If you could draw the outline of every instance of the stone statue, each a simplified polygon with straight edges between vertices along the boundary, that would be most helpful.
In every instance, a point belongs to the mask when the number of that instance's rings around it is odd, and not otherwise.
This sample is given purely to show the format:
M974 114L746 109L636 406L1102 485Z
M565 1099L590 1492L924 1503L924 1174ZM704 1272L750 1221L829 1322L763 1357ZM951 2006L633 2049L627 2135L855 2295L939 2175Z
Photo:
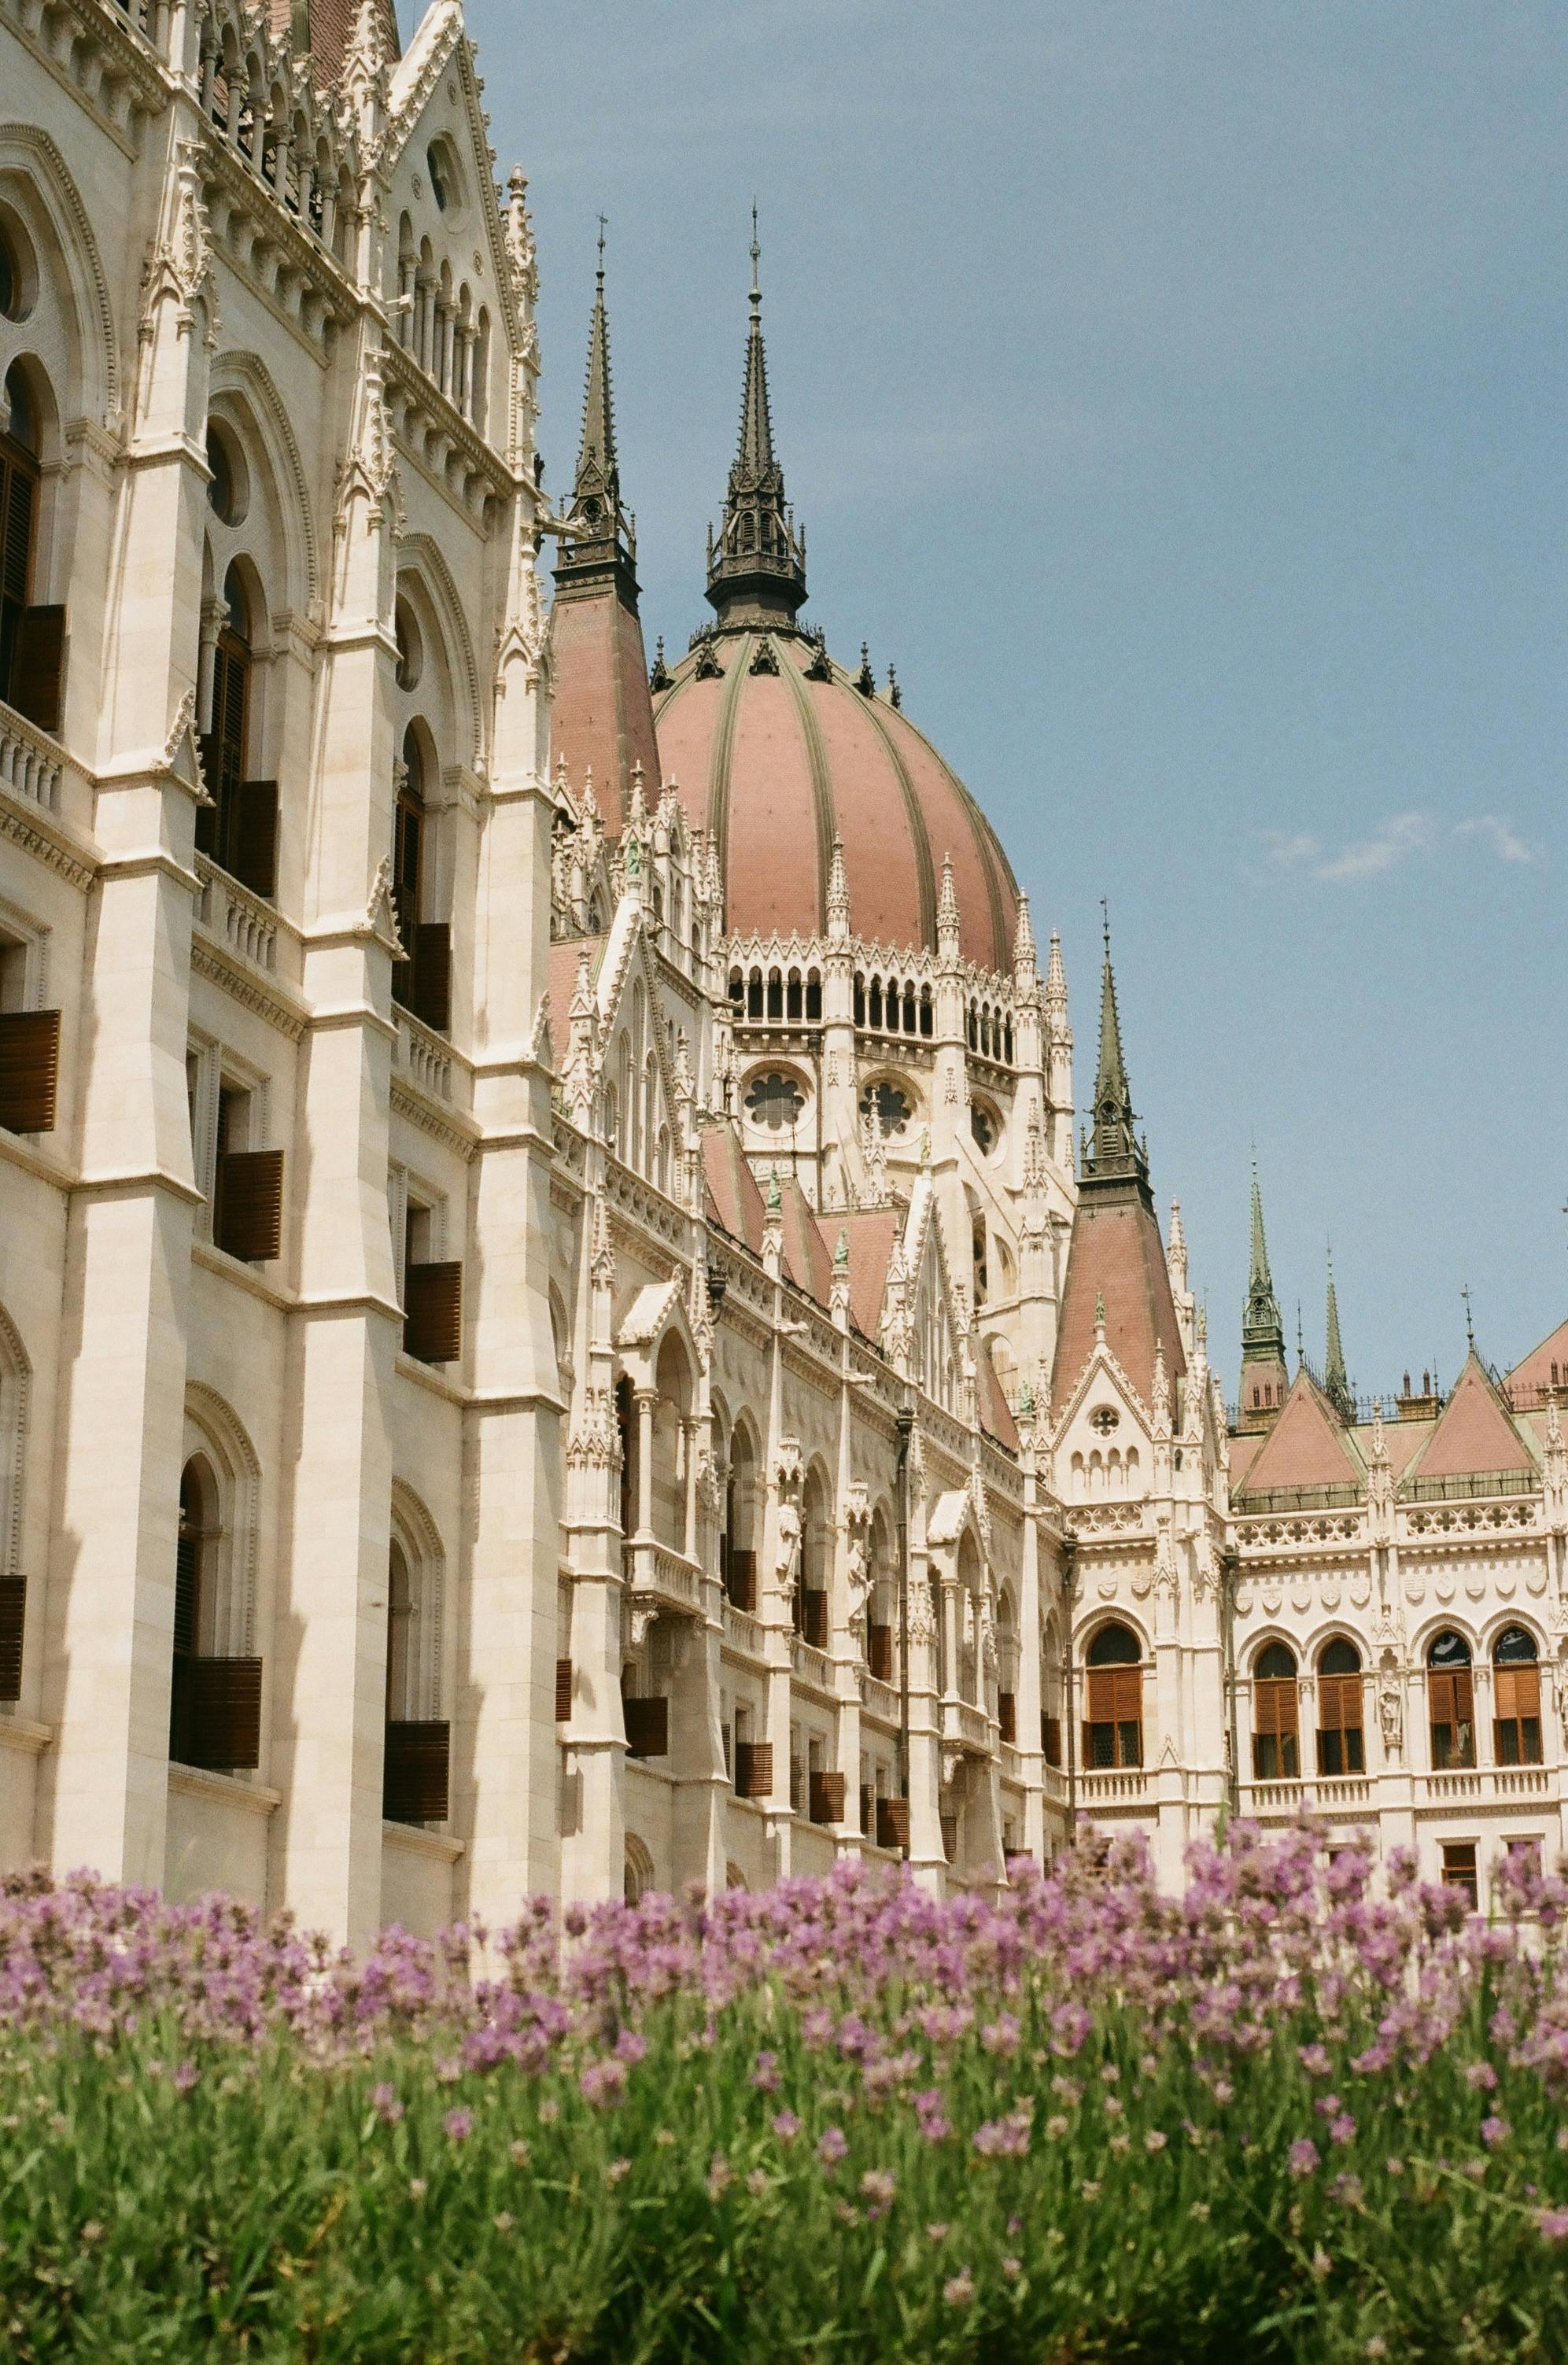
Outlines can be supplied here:
M1403 1726L1403 1704L1399 1687L1396 1680L1385 1679L1380 1688L1378 1705L1381 1735L1385 1757L1392 1760L1402 1755L1404 1743Z
M846 1571L848 1599L848 1627L857 1647L863 1651L868 1604L872 1583L869 1553L863 1537L857 1535L849 1545L846 1559Z
M778 1587L786 1599L792 1599L798 1579L802 1530L800 1510L791 1501L782 1500L778 1507L778 1552L776 1564L776 1577Z

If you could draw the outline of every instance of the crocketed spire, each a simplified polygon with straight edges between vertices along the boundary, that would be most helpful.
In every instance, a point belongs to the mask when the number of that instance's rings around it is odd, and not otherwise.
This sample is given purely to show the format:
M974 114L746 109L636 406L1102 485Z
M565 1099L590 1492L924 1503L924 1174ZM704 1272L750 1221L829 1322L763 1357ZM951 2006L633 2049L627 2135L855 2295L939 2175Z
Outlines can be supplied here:
M786 498L782 472L774 455L765 352L760 319L759 249L755 206L753 219L751 306L737 455L731 471L718 540L710 533L708 597L722 626L790 628L806 598L804 536L797 536Z
M1327 1338L1324 1392L1344 1420L1354 1421L1356 1409L1347 1373L1341 1340L1339 1319L1330 1250L1328 1254L1327 1294Z
M594 306L590 321L580 448L555 577L558 591L570 600L612 586L633 613L637 603L634 521L622 502L615 440L608 320L605 301L604 235L601 217Z
M1282 1317L1270 1270L1259 1177L1254 1158L1251 1175L1249 1271L1242 1328L1242 1362L1239 1403L1240 1420L1244 1429L1268 1426L1282 1407L1288 1389Z
M1094 1092L1093 1120L1082 1180L1097 1183L1131 1180L1148 1195L1148 1165L1137 1138L1123 1050L1107 921L1105 927L1098 1069Z

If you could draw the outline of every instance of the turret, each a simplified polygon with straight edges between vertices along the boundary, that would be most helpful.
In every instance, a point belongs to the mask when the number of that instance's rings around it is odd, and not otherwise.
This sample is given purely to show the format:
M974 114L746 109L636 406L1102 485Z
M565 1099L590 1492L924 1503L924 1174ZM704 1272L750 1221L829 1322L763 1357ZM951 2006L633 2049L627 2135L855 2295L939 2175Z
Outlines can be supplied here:
M1283 1404L1288 1389L1282 1317L1270 1271L1258 1172L1255 1160L1252 1171L1249 1272L1242 1330L1242 1357L1238 1402L1240 1426L1245 1431L1269 1428Z
M786 498L782 470L774 456L765 352L760 319L759 249L755 207L753 216L751 310L746 350L738 450L730 475L718 538L710 532L707 597L721 627L747 626L790 630L806 596L804 534L797 536Z

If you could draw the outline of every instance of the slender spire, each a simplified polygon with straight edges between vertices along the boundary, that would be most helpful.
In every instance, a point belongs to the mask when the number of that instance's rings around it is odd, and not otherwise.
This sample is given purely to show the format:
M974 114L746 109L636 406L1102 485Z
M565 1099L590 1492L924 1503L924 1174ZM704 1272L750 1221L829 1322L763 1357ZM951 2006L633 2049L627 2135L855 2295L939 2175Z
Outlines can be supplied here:
M1259 1176L1255 1157L1251 1171L1249 1272L1243 1327L1243 1362L1266 1361L1283 1362L1284 1346L1282 1317L1271 1277L1268 1254Z
M711 535L707 595L722 627L790 629L806 596L803 535L798 535L786 498L782 471L774 454L761 311L756 208L754 203L750 308L737 456L730 471L722 522L716 541Z
M1347 1374L1342 1345L1330 1246L1327 1260L1327 1345L1325 1373L1325 1393L1335 1408L1347 1422L1355 1419L1355 1407Z
M554 575L558 594L568 599L595 593L612 584L628 608L636 612L635 526L622 502L615 438L609 333L605 297L605 217L600 214L594 304L590 320L579 453L572 492L563 517L566 527Z
M1107 914L1103 922L1104 945L1098 1067L1094 1094L1092 1130L1082 1181L1087 1183L1133 1182L1148 1201L1148 1161L1137 1135L1122 1044Z

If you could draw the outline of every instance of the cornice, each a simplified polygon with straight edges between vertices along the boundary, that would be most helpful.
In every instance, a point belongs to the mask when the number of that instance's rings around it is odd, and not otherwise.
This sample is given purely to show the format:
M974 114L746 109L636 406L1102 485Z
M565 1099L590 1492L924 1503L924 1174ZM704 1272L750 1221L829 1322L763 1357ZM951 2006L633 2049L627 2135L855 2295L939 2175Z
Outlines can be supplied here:
M456 1113L433 1101L402 1079L393 1079L389 1100L393 1111L452 1150L466 1163L472 1162L480 1149L482 1137L476 1128L471 1132L458 1124Z
M95 857L66 829L38 807L23 802L10 789L0 782L0 834L81 891L89 889L99 868Z
M192 929L191 967L193 974L207 979L293 1041L299 1041L311 1021L308 1008L288 998L230 957L218 944Z

